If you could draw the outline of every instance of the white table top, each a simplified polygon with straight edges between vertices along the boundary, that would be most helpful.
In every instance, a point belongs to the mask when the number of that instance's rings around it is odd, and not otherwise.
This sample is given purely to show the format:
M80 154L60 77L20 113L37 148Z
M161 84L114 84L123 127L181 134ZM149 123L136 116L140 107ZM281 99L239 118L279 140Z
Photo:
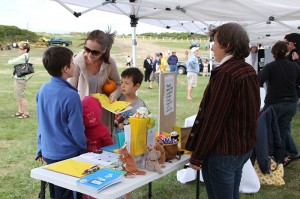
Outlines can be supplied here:
M165 162L165 168L162 168L164 174L160 174L151 171L147 171L146 175L142 176L143 175L138 175L134 178L123 178L120 183L115 184L108 187L98 193L93 193L76 185L78 178L52 171L43 168L44 166L33 169L31 171L30 177L36 179L48 182L67 189L79 192L92 196L96 198L109 199L114 199L134 190L142 186L160 178L183 166L189 161L190 155L183 154L180 160L172 160L172 163ZM78 157L74 158L75 160L87 162L87 160L82 158L78 156Z

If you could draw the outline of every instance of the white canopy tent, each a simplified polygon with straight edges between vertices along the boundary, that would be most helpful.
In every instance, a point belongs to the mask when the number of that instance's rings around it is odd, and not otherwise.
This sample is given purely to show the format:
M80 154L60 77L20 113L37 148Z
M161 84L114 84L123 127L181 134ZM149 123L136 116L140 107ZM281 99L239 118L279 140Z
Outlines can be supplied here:
M194 0L106 0L55 0L67 9L77 17L92 10L99 10L128 16L132 29L132 46L133 66L136 66L136 29L138 21L158 26L185 32L196 33L205 33L210 26L218 26L224 23L231 22L237 22L244 26L248 33L252 44L271 44L278 40L283 39L285 34L300 31L300 2L297 0L284 1L282 0ZM74 5L86 8L87 9L80 12L71 10L68 5Z

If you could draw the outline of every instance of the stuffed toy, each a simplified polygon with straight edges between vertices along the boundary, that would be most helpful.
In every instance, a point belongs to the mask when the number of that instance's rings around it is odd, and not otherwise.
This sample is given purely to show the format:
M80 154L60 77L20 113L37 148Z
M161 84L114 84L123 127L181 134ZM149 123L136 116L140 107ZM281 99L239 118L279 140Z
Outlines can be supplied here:
M160 154L160 155L158 159L159 164L163 165L164 164L166 159L165 152L164 148L162 143L157 142L156 141L155 146L154 148L161 153Z
M161 154L160 155L160 151L155 150L157 149L152 149L149 145L147 148L148 154L146 160L145 166L146 170L151 171L155 171L160 174L164 173L163 172L161 169L161 165L159 164L158 160Z
M176 131L172 131L171 134L171 138L175 140L179 141L179 135Z
M126 147L127 147L127 143L123 143L125 144L119 149L119 159L123 164L124 169L126 172L125 177L135 177L135 175L145 175L146 173L146 171L140 170L138 168L135 160L133 156L130 154L129 153Z
M87 140L87 150L88 152L92 152L99 151L102 147L112 145L113 141L111 137L109 129L103 124L101 123L102 113L102 106L99 100L94 97L90 96L85 96L82 101L83 113L83 120L85 128L85 133Z

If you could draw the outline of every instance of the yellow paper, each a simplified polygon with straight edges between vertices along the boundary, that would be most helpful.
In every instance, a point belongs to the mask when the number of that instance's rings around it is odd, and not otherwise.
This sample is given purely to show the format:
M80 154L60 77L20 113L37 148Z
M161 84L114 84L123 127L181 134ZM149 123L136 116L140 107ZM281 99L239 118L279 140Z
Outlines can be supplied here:
M147 118L138 118L130 117L129 119L131 134L131 155L136 156L140 155L145 153L146 149L147 139L147 130L148 132L147 123Z
M108 97L104 94L96 93L91 95L95 97L101 102L101 105L107 110L114 113L119 113L124 111L125 110L129 110L131 107L128 109L130 102L120 101L116 101L112 103L110 103L110 101Z
M80 178L86 175L87 174L82 174L85 170L90 168L95 165L94 164L86 163L87 162L82 162L71 159L66 159L68 160L65 160L55 163L45 166L46 169L61 173Z

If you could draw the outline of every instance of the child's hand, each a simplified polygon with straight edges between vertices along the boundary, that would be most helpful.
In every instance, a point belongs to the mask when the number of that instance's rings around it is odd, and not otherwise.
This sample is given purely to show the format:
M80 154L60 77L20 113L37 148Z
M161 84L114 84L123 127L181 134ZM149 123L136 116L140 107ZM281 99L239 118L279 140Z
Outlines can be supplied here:
M110 103L112 103L116 101L117 101L115 97L111 96L108 98L110 99Z
M38 155L35 160L38 160L43 166L44 161L42 155Z
M42 156L39 156L38 161L41 162L42 166L44 163L44 161Z

